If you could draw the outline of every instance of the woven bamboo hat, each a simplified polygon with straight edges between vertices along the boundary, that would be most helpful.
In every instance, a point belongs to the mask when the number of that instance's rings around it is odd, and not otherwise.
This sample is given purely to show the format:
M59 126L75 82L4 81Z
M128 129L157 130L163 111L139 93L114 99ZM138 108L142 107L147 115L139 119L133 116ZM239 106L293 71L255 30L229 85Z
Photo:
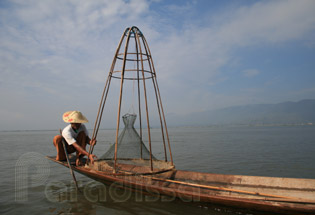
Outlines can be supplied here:
M88 121L86 117L79 111L68 111L63 114L63 121L67 123L87 123Z

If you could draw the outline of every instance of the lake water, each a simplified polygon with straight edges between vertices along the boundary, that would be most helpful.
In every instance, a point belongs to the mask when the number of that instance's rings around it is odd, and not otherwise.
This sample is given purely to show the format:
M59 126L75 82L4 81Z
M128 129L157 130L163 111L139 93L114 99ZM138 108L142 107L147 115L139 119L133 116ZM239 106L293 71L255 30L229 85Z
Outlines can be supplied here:
M44 158L48 155L56 155L52 140L57 131L17 131L15 132L0 132L1 153L0 204L0 214L113 214L117 215L132 214L205 214L215 215L258 214L254 212L248 212L214 205L184 202L178 200L168 201L139 197L133 194L123 201L114 200L107 192L97 199L93 198L101 190L108 191L108 187L103 186L84 176L75 173L81 190L85 190L90 196L76 193L69 170ZM304 178L315 178L315 126L284 126L280 127L262 126L258 127L240 126L213 126L209 127L187 127L169 128L174 161L177 169L215 173ZM99 157L107 150L114 139L114 130L100 130L97 143L94 152ZM158 158L163 155L163 150L157 137L157 129L152 129L153 151Z

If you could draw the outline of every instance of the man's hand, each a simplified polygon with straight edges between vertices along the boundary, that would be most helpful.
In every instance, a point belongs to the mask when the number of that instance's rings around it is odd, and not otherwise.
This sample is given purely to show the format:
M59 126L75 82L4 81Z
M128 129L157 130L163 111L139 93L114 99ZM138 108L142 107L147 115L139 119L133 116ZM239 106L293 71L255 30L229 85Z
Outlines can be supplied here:
M89 159L91 163L92 164L93 164L95 159L98 159L96 155L92 154L89 155Z
M90 140L89 144L92 146L96 145L96 141L97 142L95 138L91 139L93 140Z

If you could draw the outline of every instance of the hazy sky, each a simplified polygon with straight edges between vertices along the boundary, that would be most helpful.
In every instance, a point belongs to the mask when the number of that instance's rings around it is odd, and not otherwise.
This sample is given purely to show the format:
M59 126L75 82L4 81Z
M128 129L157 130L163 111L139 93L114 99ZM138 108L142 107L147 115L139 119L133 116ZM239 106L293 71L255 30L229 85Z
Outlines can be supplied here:
M126 27L137 25L147 38L152 54L166 114L196 112L230 106L257 103L275 103L287 101L297 101L303 99L315 99L315 0L279 0L263 1L245 0L237 1L215 0L197 0L193 1L175 0L95 0L91 1L81 0L23 0L0 0L0 130L33 129L58 129L65 126L61 116L63 112L70 110L81 110L90 121L88 127L93 127L102 90L119 40ZM116 104L109 106L111 110L117 108ZM105 117L111 113L105 110ZM104 118L105 124L111 123Z

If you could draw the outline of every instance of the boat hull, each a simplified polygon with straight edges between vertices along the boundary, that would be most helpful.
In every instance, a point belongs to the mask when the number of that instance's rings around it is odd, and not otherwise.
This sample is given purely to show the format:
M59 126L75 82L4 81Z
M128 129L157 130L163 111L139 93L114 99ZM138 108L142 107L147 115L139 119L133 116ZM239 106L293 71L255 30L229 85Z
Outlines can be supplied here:
M252 176L230 175L206 173L176 170L174 169L156 174L144 174L140 175L99 171L88 167L78 166L80 167L72 166L74 170L90 178L108 185L112 185L147 195L158 196L158 197L167 196L170 198L178 198L186 202L203 202L232 207L248 209L259 211L266 211L281 214L315 214L315 179L301 179L287 178L265 177ZM52 157L46 157L64 166L68 167L66 162L57 161Z

